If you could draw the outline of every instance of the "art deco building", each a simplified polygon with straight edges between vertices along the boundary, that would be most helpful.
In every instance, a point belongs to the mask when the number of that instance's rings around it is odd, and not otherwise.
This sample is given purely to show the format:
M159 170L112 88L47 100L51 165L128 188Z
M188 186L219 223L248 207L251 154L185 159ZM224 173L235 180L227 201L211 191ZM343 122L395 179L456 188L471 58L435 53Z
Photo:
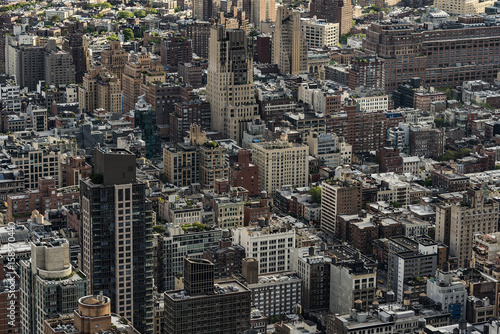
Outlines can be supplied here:
M307 44L305 40L305 35L301 27L302 26L300 12L284 6L278 6L277 10L275 27L273 41L273 54L272 52L273 63L277 64L279 71L285 74L289 74L296 75L302 73L307 72Z
M103 109L111 113L121 113L122 109L122 96L120 80L116 75L108 71L100 66L96 66L90 71L84 75L83 84L79 88L78 101L79 99L79 109L81 112L92 113L97 109Z
M207 101L211 103L212 129L220 131L223 136L236 140L240 143L247 126L252 120L259 119L258 106L255 101L252 64L252 49L250 37L246 36L244 29L227 29L222 25L214 25L211 29L209 52L209 64L207 78Z

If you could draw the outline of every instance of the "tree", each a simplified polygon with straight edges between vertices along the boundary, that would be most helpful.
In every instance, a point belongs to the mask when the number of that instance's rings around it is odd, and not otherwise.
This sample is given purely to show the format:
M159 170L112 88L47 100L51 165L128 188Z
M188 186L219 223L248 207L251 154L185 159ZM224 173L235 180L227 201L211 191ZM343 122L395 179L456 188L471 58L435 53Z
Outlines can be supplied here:
M178 6L174 8L174 12L176 13L181 11L181 7L179 6Z
M312 200L316 203L320 203L321 201L321 187L319 186L317 186L310 189L309 193L311 196Z
M443 126L444 122L445 121L441 118L435 118L434 121L435 125L439 128Z
M114 6L110 4L111 3L105 2L103 3L97 4L98 7L103 8L111 8Z
M118 14L118 16L120 19L129 18L133 17L134 15L133 13L126 11L120 11Z
M149 10L149 13L152 14L157 14L157 10L153 8Z
M137 10L133 12L134 16L138 18L143 18L147 15L146 14L145 10Z
M72 16L68 18L68 20L73 22L77 22L78 20L76 17Z
M133 31L129 28L127 28L123 30L123 34L125 42L126 41L133 40L135 38L134 35Z
M60 19L61 19L59 15L53 15L50 20L53 24L54 23L60 21Z
M112 41L117 41L118 39L118 37L114 34L112 35L107 37L107 40Z
M390 205L395 208L401 208L402 206L399 202L395 201L393 202L391 202Z

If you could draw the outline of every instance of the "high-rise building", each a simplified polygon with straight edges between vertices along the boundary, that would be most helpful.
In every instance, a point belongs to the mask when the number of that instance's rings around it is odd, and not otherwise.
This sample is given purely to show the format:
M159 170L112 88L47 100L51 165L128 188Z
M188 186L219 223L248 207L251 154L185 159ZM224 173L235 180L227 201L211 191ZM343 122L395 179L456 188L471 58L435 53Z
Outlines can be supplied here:
M228 168L226 156L226 148L213 141L207 141L199 146L199 166L200 182L203 188L214 188L216 178L217 179L228 179ZM191 126L191 133L194 127L201 131L200 126L196 127Z
M83 270L89 279L91 292L101 292L111 298L113 312L130 320L136 329L145 334L153 334L153 270L152 257L153 253L152 206L145 196L146 184L136 181L136 156L127 150L103 148L97 147L94 152L94 174L92 178L82 180L80 185L81 191L82 258Z
M211 26L211 23L204 21L197 21L199 20L187 24L186 29L187 36L192 42L192 49L195 54L199 56L204 58L208 58L209 54L209 42Z
M335 23L339 23L339 29L340 35L343 35L349 33L352 26L353 11L353 7L350 0L312 0L310 4L310 16L313 17L315 16L319 19L324 19L328 22Z
M352 180L348 180L344 182L322 182L321 217L321 230L331 235L339 235L340 230L337 223L338 215L349 214L357 214L361 211L362 201L362 186L359 181Z
M249 196L254 196L259 195L259 168L254 164L250 162L250 155L249 150L243 149L238 150L238 162L234 164L231 167L229 171L229 182L231 186L236 187L243 187L249 191Z
M260 26L262 22L275 22L276 18L276 0L251 0L251 13L248 13L247 18L250 18L250 22L252 22L256 26Z
M279 71L285 74L290 74L295 75L303 73L307 73L307 44L305 40L305 35L301 27L301 19L300 12L287 7L280 5L277 9L276 19L273 40L273 50L272 57L273 63L277 64Z
M175 289L175 277L184 270L183 266L185 257L194 258L203 258L204 251L217 245L222 236L222 230L217 228L213 229L208 229L200 231L189 228L189 223L186 224L175 224L167 227L167 232L158 239L159 268L158 273L158 277L155 283L160 291L167 291ZM184 213L191 210L189 208L183 209Z
M308 185L309 165L308 159L309 155L309 151L308 146L296 143L281 141L254 143L252 144L253 160L259 171L259 187L261 191L266 191L268 195L274 195L276 191L285 185L291 185L295 187L304 187Z
M233 230L233 238L234 242L239 244L245 248L245 253L247 258L254 258L258 263L258 274L266 274L287 271L289 271L291 266L290 261L290 255L295 245L296 235L294 229L288 229L280 223L276 223L263 227L256 226L239 227Z
M121 113L122 109L122 96L120 79L106 69L100 66L96 66L84 75L82 84L79 88L78 99L78 105L80 112L83 112L91 114L97 109L103 109L107 112L112 113Z
M161 156L161 144L158 133L158 129L156 123L156 118L155 111L151 104L149 104L144 100L144 95L140 95L138 102L135 104L134 113L134 126L140 129L142 134L142 140L145 142L146 158L150 159L154 157Z
M385 74L383 61L375 56L365 56L361 57L355 57L352 62L349 71L349 88L353 90L362 86L368 89L385 89Z
M440 306L442 311L448 311L450 314L450 321L455 324L461 320L465 320L466 312L466 307L467 291L465 282L461 280L455 272L449 270L449 265L448 262L443 270L437 270L435 278L427 280L427 288L426 292L427 296Z
M75 66L73 63L72 55L68 52L59 50L56 45L56 39L49 39L46 46L45 55L45 65L44 67L45 73L44 77L46 85L57 85L73 83L75 82ZM36 65L40 67L40 64Z
M114 74L121 82L124 69L125 65L128 60L128 56L129 56L127 52L121 48L121 41L110 41L110 49L103 50L101 54L101 62L102 66L106 68L110 72Z
M139 96L147 92L149 82L150 83L159 82L164 82L165 76L160 60L151 58L149 54L145 53L140 53L136 54L132 54L129 60L125 65L122 77L123 103L123 109L125 113L133 110Z
M164 67L169 69L170 72L177 70L179 63L187 63L191 62L192 58L192 47L191 40L179 35L163 39L161 42L161 62Z
M214 25L211 29L209 52L209 64L207 76L207 100L211 106L211 113L212 129L220 132L224 136L235 140L240 143L248 124L254 120L259 119L258 106L255 101L255 90L253 82L252 53L251 40L242 29L227 29L222 25Z
M64 38L62 46L62 50L70 54L72 59L72 64L75 69L75 75L76 83L82 83L84 73L87 72L85 55L83 45L83 34L77 30L77 23L69 24L68 32Z
M297 248L293 250L292 257L292 270L296 271L298 275L303 281L303 290L302 305L306 311L312 311L325 310L329 309L330 299L330 274L331 258L318 254L313 246L308 248Z
M45 79L45 47L41 46L27 45L22 45L15 50L16 64L16 81L21 87L25 87L32 91L36 90L36 86L40 81Z
M210 261L202 259L191 259L185 258L184 263L184 290L174 290L165 293L164 301L165 307L164 333L174 334L197 333L201 334L220 333L243 333L250 328L251 294L247 288L236 280L225 281L214 284L213 265Z
M214 16L214 11L217 7L216 8L217 4L212 0L198 0L193 3L193 18L200 20L208 21L209 20Z
M88 281L81 274L74 271L70 261L69 242L65 239L51 239L46 241L31 243L31 259L20 261L20 285L21 333L44 333L44 321L55 314L65 314L72 313L77 307L79 298L87 295Z
M441 242L449 246L450 253L457 257L459 266L469 267L469 263L472 259L472 250L474 233L478 232L486 234L496 232L498 228L499 208L498 202L485 197L483 190L468 189L465 195L462 202L457 204L441 204L436 206L436 241Z

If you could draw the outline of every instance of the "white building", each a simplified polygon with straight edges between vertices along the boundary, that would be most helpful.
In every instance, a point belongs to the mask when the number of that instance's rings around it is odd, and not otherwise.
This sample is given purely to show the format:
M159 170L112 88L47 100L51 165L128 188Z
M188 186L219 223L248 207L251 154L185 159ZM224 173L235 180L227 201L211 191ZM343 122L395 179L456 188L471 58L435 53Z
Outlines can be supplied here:
M247 287L252 293L252 298L256 307L266 316L294 314L294 306L302 304L302 280L294 273L282 273L284 274L270 275L263 275L258 278L258 283L252 284L248 284Z
M53 8L45 10L45 15L47 19L51 19L54 16L59 16L61 20L63 20L69 18L73 13L74 12L72 8L68 7L61 7L57 8Z
M351 164L352 156L352 146L345 141L343 137L339 137L333 133L324 133L310 132L307 138L307 144L309 147L309 154L320 159L323 165L335 167L340 165Z
M282 231L283 227L281 224L271 223L271 226L259 227L241 227L234 230L233 238L234 242L245 248L245 253L247 258L254 258L258 260L259 266L259 274L265 274L286 271L290 271L290 255L292 250L295 246L295 232L293 229Z
M361 111L366 112L374 112L385 111L389 110L389 99L388 95L384 94L382 95L374 95L358 96L360 97L353 96L353 99L357 105L359 105Z
M319 20L315 17L311 18L305 18L301 19L302 23L302 30L305 36L305 39L310 49L311 48L322 48L325 46L337 46L339 39L339 23L329 23L324 20Z
M466 303L467 293L465 283L456 276L454 272L437 270L436 274L436 278L430 278L427 282L427 296L437 303L441 303L441 309L450 312L450 319L457 321L460 319L465 319L466 313Z

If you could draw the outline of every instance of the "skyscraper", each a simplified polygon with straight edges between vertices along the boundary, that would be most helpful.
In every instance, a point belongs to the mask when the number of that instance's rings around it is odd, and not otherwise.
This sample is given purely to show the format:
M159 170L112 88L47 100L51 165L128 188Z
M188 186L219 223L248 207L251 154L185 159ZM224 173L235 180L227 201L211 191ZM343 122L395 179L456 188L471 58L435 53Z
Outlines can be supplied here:
M300 12L284 6L278 6L277 10L274 34L273 39L273 63L276 63L280 72L294 75L307 72L307 46L301 26L301 19Z
M255 0L251 2L252 7L251 10L251 15L249 12L247 17L251 18L251 22L255 25L259 27L261 22L266 21L270 22L274 22L276 18L276 0Z
M211 105L211 125L213 129L221 132L223 136L236 140L240 143L248 124L254 120L259 119L258 106L255 101L253 78L251 40L242 29L227 29L222 25L214 25L211 29L211 35L209 45L209 64L207 78L207 100Z
M151 334L153 330L153 281L152 210L151 203L145 199L146 184L136 181L136 156L127 150L96 147L94 154L94 173L91 178L81 181L82 256L83 270L89 279L91 293L102 293L111 298L112 312L129 319L137 330L145 334Z

